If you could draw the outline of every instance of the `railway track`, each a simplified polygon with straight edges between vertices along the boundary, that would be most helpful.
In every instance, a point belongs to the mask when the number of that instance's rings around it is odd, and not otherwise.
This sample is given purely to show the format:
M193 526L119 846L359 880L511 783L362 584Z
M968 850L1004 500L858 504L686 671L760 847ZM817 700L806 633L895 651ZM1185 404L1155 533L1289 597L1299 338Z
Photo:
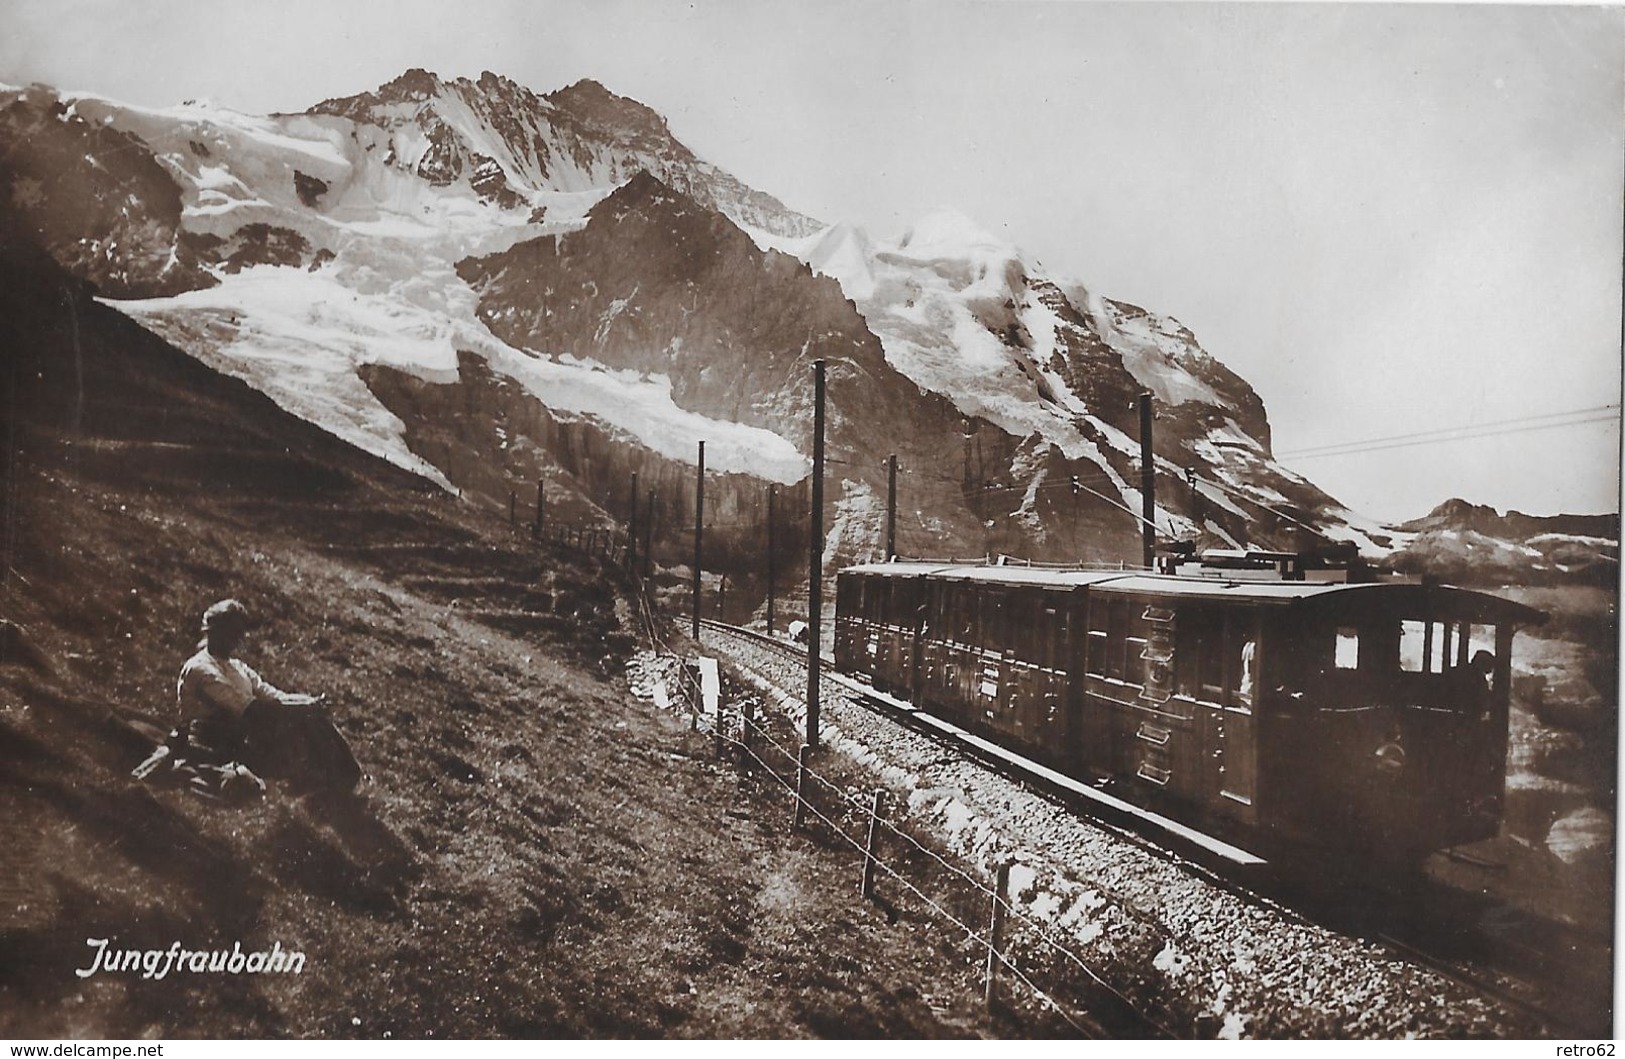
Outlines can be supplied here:
M1116 837L1196 875L1238 899L1282 917L1328 928L1377 943L1398 959L1424 967L1544 1027L1553 1038L1581 1039L1612 1036L1611 1026L1589 1013L1576 1011L1558 961L1528 949L1512 958L1486 937L1464 939L1462 917L1449 907L1467 896L1429 881L1401 893L1369 886L1356 891L1345 884L1316 892L1305 889L1299 876L1280 873L1259 858L1133 805L1080 792L1081 784L947 724L833 670L826 658L820 672L843 688L851 702L948 747L1009 780L1026 785ZM806 648L760 632L706 619L705 629L766 648L800 665L806 665ZM1399 923L1391 910L1396 899L1410 902L1407 923ZM1531 966L1543 965L1540 973L1532 975ZM1489 957L1499 948L1501 960Z

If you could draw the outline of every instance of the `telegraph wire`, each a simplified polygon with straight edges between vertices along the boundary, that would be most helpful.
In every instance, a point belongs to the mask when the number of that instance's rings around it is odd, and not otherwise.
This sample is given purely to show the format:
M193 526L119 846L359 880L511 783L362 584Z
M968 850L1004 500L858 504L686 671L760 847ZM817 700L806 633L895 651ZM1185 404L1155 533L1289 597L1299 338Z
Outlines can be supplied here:
M1275 453L1275 460L1310 458L1334 455L1343 455L1423 444L1431 444L1474 439L1492 436L1598 423L1618 420L1618 414L1621 404L1614 403L1581 409L1458 426L1364 440L1323 445Z

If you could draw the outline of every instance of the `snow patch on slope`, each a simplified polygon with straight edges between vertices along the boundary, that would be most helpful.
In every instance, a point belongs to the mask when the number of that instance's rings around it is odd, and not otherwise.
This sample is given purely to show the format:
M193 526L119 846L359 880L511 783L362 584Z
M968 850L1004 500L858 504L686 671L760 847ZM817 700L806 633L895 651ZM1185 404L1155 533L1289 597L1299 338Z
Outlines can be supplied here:
M458 350L479 353L555 411L597 417L671 459L693 462L697 441L705 438L710 466L790 484L806 475L809 464L789 441L769 431L705 417L676 407L667 376L640 376L569 358L548 359L504 344L476 317L476 295L456 273L457 260L503 250L521 238L579 230L592 206L614 190L613 182L577 190L536 192L532 203L545 207L545 220L532 221L530 209L506 211L480 200L463 180L441 188L384 161L400 135L339 117L297 115L262 119L206 105L144 110L85 94L74 101L91 118L143 137L181 187L186 228L225 237L251 222L293 230L333 258L316 271L265 266L215 273L220 285L170 298L108 302L211 366L249 382L294 413L373 453L448 486L442 474L407 448L404 424L376 399L357 373L366 364L391 366L433 383L456 382ZM301 200L295 172L325 183L315 208Z
M448 382L456 379L456 356L442 323L432 315L383 297L362 295L342 288L327 275L314 275L290 268L256 268L223 278L219 286L166 298L105 302L219 371L242 379L271 397L280 406L360 448L451 488L443 474L410 451L404 440L405 425L373 396L356 371L361 364L381 363L399 367L429 381Z
M516 349L496 338L474 315L474 294L446 264L440 272L381 284L375 271L330 267L311 274L298 269L263 267L223 276L218 286L169 298L109 303L222 372L242 378L289 410L361 448L447 485L443 476L408 449L403 423L381 404L357 374L361 365L376 364L396 368L432 383L455 383L459 349L477 353L556 411L595 416L673 460L692 459L698 439L706 439L708 462L719 471L750 473L774 481L790 483L806 475L808 463L788 440L763 429L706 418L674 405L669 377L610 370L593 362L545 359Z
M924 218L895 243L878 247L868 262L872 288L864 283L865 273L846 263L835 276L842 281L855 274L860 285L847 291L881 341L889 362L920 387L949 397L964 414L988 419L1017 437L1038 436L1072 459L1091 459L1091 450L1071 420L1081 407L1065 399L1071 396L1057 376L1043 375L1044 387L1036 381L1037 364L1047 364L1047 352L1015 349L1004 338L1018 311L1029 307L1026 270L1016 249L987 234L961 215L946 211ZM845 244L849 257L859 245L854 241Z

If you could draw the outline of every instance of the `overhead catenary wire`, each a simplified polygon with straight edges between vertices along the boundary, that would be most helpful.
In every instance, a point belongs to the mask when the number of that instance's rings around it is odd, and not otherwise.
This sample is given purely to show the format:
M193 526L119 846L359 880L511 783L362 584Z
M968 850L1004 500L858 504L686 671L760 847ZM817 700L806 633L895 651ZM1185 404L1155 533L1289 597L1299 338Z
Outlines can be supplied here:
M1278 517L1299 527L1317 535L1323 535L1323 531L1300 520L1240 490L1209 479L1196 479L1200 484L1208 485L1247 501L1270 512Z
M1347 455L1427 444L1441 444L1511 434L1618 421L1621 404L1613 403L1585 408L1472 424L1467 424L1397 435L1281 451L1273 454L1275 461Z

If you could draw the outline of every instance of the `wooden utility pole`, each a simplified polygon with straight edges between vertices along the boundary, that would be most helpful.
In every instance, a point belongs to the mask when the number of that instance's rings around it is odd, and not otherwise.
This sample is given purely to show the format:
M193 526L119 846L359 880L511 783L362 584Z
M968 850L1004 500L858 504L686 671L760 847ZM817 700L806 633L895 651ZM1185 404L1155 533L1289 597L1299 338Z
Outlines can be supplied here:
M896 506L897 458L896 454L891 454L888 459L888 480L885 560L889 562L896 558Z
M696 504L695 545L692 586L692 636L697 642L700 637L701 569L702 560L704 504L704 465L705 441L698 442L698 461L696 477Z
M768 497L767 528L767 557L768 561L767 580L767 632L771 635L774 625L776 566L775 550L776 546L775 535L776 485L770 485Z
M813 361L815 388L815 410L809 562L808 677L806 726L806 743L815 749L819 746L821 625L822 619L822 555L824 544L823 515L823 484L826 380L824 359Z
M1143 565L1149 569L1155 565L1155 509L1154 488L1155 470L1152 439L1152 393L1146 392L1139 395L1138 403L1140 427Z
M628 576L635 576L637 568L638 500L638 475L635 470L631 475L629 495L629 514L626 551L626 569Z
M652 575L652 544L655 509L656 493L654 489L650 488L647 493L647 501L645 507L643 551L642 549L643 573L646 578Z
M535 518L532 528L533 539L541 536L544 525L545 501L544 480L539 477L536 484L536 507Z

